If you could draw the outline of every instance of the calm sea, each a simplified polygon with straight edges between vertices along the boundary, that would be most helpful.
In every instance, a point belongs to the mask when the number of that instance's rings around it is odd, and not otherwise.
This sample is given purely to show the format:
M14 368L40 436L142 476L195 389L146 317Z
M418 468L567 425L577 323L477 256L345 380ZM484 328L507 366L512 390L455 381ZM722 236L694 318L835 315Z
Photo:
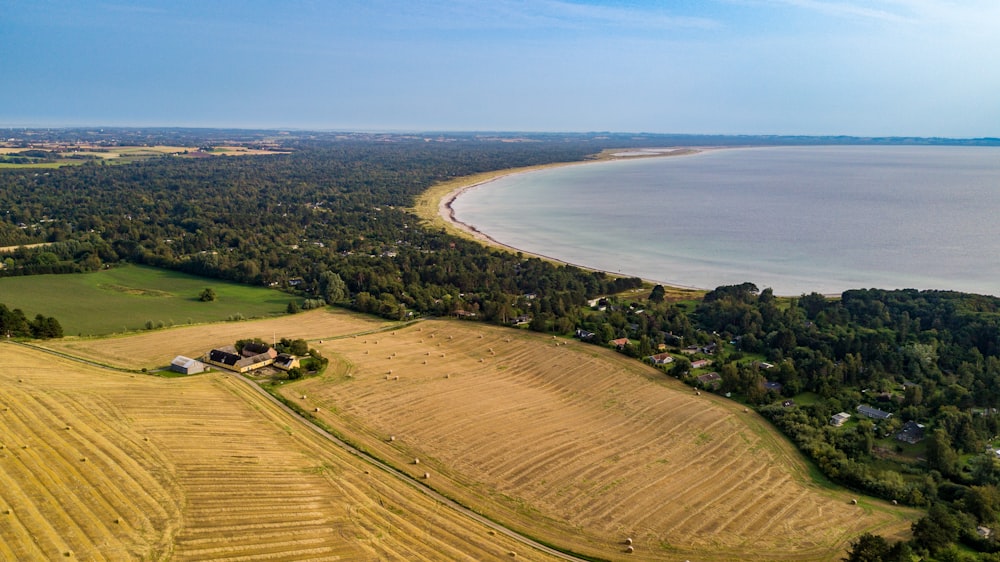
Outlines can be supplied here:
M949 289L1000 296L1000 147L839 146L835 147L777 147L712 150L693 155L590 163L509 176L467 191L452 204L457 218L505 244L571 263L681 286L708 288L747 281L785 296L811 292L838 293L855 287Z

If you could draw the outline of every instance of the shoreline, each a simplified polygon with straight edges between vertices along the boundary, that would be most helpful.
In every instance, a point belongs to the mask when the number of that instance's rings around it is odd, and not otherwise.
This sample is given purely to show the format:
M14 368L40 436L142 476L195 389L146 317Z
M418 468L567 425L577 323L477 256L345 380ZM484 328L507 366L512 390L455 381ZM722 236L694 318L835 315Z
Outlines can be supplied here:
M453 233L491 247L589 271L599 271L615 277L639 277L574 263L547 255L526 251L498 241L471 224L456 219L453 203L468 190L486 185L497 180L521 174L557 167L581 165L612 161L685 156L700 154L707 151L724 149L726 147L676 147L656 149L607 149L598 154L594 159L574 162L562 162L522 168L514 168L459 178L433 186L420 197L414 209L420 217L432 224L440 224ZM712 289L668 283L650 279L641 279L646 283L661 286L679 293L702 293ZM434 208L433 216L428 212L430 207Z

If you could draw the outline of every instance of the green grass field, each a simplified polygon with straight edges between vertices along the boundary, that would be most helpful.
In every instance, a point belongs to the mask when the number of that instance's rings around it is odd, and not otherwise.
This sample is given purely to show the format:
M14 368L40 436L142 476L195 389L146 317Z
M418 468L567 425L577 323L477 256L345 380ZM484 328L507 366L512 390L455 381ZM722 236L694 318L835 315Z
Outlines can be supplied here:
M84 274L46 275L0 278L0 302L11 308L21 308L30 319L39 314L55 317L63 327L66 336L104 335L144 329L149 321L155 326L164 326L223 321L234 317L257 318L284 314L288 303L297 299L285 293L260 287L251 287L154 268L133 265ZM212 302L200 302L199 295L206 287L212 287L218 298Z

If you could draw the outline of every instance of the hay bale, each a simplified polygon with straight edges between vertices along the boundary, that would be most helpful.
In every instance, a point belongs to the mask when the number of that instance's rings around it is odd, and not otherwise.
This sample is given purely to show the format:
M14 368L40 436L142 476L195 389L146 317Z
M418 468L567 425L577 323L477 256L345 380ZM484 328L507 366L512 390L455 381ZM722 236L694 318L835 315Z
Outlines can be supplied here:
M630 545L626 547L626 553L633 553L634 551L634 547Z
M69 425L66 425L65 428L65 430L70 430L73 428Z
M319 407L315 407L313 411L318 413L319 411L320 413L320 409Z
M633 544L633 540L631 537L627 537L624 541L626 545L631 545Z
M420 462L419 458L414 458L413 463L414 464L420 464Z
M301 399L305 400L307 397L307 395L303 395L305 394L301 395Z
M388 441L392 442L395 441L396 437L394 435L390 435L388 439Z
M898 504L897 500L893 499L895 500L892 500L892 504L894 505L898 505Z
M121 524L122 522L121 518L115 518L114 521L115 524Z
M483 339L484 336L481 334L479 334L478 337L479 339Z
M427 363L427 362L425 359L422 363L422 364L426 365Z
M749 409L748 408L744 408L743 411L744 413L748 413L749 411Z
M397 374L394 378L394 380L398 380L397 381L399 380L399 376Z
M698 396L700 396L701 393L699 393L701 392L696 390L695 393Z
M423 478L425 479L429 479L430 475L428 472L426 472L423 474Z
M858 504L858 500L856 499L852 499L851 502L852 505L856 505Z

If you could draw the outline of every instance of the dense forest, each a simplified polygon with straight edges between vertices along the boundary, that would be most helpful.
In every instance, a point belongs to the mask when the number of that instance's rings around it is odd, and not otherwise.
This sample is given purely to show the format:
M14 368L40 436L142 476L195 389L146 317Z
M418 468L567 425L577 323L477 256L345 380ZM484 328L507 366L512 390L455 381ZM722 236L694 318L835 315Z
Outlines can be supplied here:
M408 210L417 196L437 181L491 170L584 159L608 147L722 144L719 138L636 135L454 135L448 136L299 134L274 137L274 133L179 130L93 132L99 142L218 143L237 138L243 143L278 142L290 154L199 158L160 157L120 166L93 161L56 169L0 169L0 247L48 241L46 246L18 249L2 255L0 275L85 272L129 261L295 292L307 307L336 304L394 319L423 315L447 315L578 337L644 360L666 353L672 361L659 367L695 387L724 394L756 408L786 434L828 478L851 488L903 504L928 508L928 514L914 525L913 540L895 545L870 534L858 539L850 555L853 560L970 559L1000 560L993 530L1000 531L1000 464L995 448L1000 427L1000 299L957 292L871 289L847 291L834 300L815 293L785 300L750 283L720 287L696 300L682 300L634 278L623 278L491 249L425 226ZM0 304L0 327L27 337L60 337L57 320L39 317L32 321ZM33 140L63 141L90 134L82 131L37 131ZM752 144L740 137L729 144Z

